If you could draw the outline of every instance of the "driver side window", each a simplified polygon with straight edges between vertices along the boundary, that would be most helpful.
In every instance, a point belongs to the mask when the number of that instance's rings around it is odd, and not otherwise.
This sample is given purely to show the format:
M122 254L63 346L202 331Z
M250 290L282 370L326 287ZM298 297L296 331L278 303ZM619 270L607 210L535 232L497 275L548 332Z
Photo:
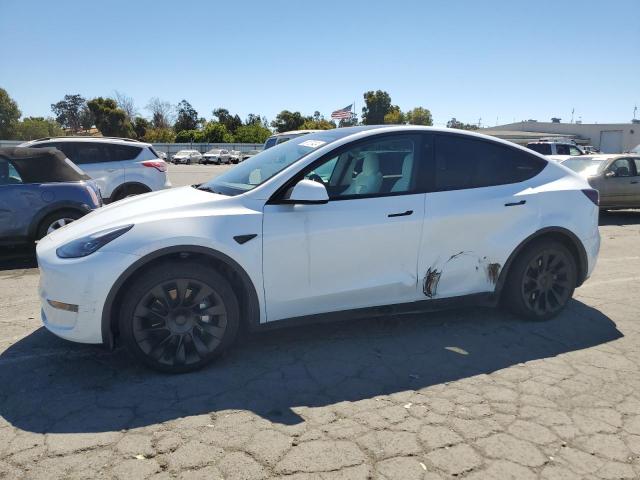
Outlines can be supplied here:
M614 161L610 167L609 166L609 171L614 173L616 177L627 177L631 176L631 167L629 159L619 159Z
M361 143L342 152L338 155L329 159L306 174L305 179L316 181L324 184L331 200L345 199L407 193L415 190L416 138L412 136L406 136L385 137Z

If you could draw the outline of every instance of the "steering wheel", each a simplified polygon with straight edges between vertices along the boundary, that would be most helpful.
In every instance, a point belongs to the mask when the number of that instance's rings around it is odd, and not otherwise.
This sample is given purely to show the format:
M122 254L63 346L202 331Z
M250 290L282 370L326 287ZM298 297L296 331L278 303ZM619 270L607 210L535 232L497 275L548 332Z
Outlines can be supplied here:
M324 180L317 174L315 173L311 173L308 177L307 179L313 181L317 182L321 184L326 187Z

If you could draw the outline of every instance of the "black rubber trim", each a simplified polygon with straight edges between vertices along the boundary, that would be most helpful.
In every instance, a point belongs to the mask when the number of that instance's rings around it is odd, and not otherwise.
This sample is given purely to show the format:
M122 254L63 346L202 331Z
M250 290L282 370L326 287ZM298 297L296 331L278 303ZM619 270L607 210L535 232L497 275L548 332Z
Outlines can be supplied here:
M182 253L202 254L223 262L238 275L244 286L248 296L245 306L247 310L247 322L251 328L260 323L260 308L255 286L246 272L237 262L228 256L218 251L206 247L190 245L179 245L158 250L136 261L123 272L113 285L110 290L102 310L101 329L103 344L112 350L116 344L112 329L113 312L114 302L121 288L129 278L143 267L158 258L168 255Z

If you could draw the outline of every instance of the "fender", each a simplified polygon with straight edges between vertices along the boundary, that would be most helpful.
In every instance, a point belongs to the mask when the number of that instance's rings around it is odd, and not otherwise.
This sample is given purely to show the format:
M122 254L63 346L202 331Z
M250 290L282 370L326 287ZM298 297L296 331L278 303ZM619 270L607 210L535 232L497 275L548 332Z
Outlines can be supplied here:
M576 286L579 287L584 281L588 267L588 263L586 251L582 242L574 233L567 229L562 227L545 227L535 232L523 240L514 250L510 255L500 273L498 280L496 284L495 293L499 296L506 281L511 265L520 252L532 241L542 236L552 233L558 234L567 238L574 246L578 254L578 282Z
M49 204L38 211L33 217L28 230L28 238L35 238L38 227L44 218L50 214L60 210L76 210L84 215L89 213L93 210L86 204L73 201L65 200L63 201L59 201Z
M217 260L223 263L238 275L248 296L246 304L241 306L246 308L246 320L251 329L260 323L260 310L258 296L254 285L251 279L244 269L232 258L218 251L206 247L191 245L178 245L157 250L137 260L120 275L109 291L102 310L101 327L103 343L110 349L114 349L115 341L112 326L114 304L123 285L139 270L154 260L167 255L179 253L191 253L204 255Z
M146 185L142 183L138 182L127 182L120 185L113 190L111 195L108 200L110 201L118 196L122 192L131 187L142 190L144 194L145 193L151 192L151 189Z

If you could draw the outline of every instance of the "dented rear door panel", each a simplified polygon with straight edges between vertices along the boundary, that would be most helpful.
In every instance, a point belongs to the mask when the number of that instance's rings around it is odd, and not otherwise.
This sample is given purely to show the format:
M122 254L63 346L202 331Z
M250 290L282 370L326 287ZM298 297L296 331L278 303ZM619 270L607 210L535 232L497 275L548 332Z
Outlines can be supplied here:
M450 191L434 192L426 194L425 221L419 255L418 272L423 298L442 298L493 291L502 268L511 253L522 240L537 230L539 223L536 195L523 183Z

